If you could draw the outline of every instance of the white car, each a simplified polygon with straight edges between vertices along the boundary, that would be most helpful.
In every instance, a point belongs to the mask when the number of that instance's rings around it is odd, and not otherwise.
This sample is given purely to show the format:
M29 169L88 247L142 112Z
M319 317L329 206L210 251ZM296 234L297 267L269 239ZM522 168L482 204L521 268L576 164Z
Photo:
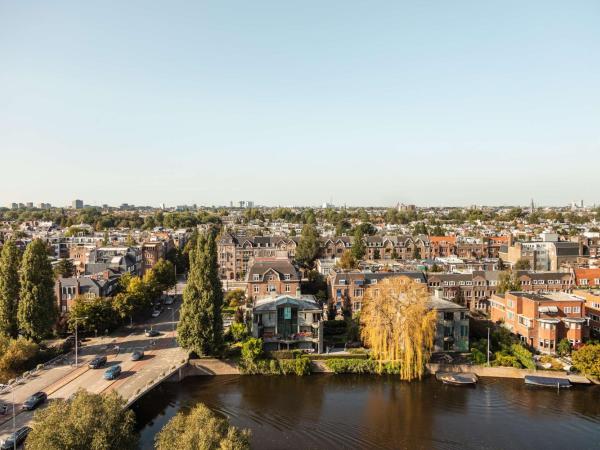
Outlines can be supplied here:
M158 317L161 313L161 311L159 310L154 310L152 313L152 317L154 318Z

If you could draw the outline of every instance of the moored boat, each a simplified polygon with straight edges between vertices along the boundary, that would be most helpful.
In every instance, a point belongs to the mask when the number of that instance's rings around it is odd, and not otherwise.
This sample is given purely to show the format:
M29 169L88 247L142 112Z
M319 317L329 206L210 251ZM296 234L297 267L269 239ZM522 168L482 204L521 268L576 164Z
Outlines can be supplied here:
M524 378L525 384L533 386L547 387L558 388L570 388L571 384L569 380L565 378L550 377L530 375L526 375Z
M441 372L437 372L436 375L436 379L446 384L450 385L461 386L474 385L477 381L477 376L472 373L461 373Z

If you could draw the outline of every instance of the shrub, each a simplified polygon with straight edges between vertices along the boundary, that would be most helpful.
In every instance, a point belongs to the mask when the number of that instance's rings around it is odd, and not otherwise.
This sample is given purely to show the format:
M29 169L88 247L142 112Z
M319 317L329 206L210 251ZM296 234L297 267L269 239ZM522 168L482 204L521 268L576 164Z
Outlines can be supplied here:
M481 352L478 348L471 348L471 358L474 364L486 364L487 362L487 358L485 354Z
M255 361L262 355L263 349L263 343L262 339L254 338L248 338L242 345L241 355L244 360L249 361Z
M330 359L325 362L326 366L336 374L344 373L367 374L372 374L377 373L377 364L374 360L360 359L336 358L334 359Z
M522 366L528 369L534 370L536 368L532 353L520 344L513 344L511 347L511 352L517 359Z
M306 357L301 357L294 359L283 359L279 360L271 359L259 359L254 361L242 360L240 361L239 366L240 372L244 374L277 375L295 375L300 376L309 375L311 372L310 363L310 359Z
M587 375L598 377L600 377L600 344L592 344L594 345L587 344L572 354L572 359L574 367L581 372Z
M522 368L522 366L518 359L515 356L504 354L500 352L496 352L494 360L491 363L492 366L500 366L507 367Z
M245 324L241 323L233 323L230 327L230 331L233 339L235 342L239 342L244 340L247 336L247 328Z
M567 339L563 338L558 344L556 348L558 356L566 356L570 354L572 350L572 346L571 342Z

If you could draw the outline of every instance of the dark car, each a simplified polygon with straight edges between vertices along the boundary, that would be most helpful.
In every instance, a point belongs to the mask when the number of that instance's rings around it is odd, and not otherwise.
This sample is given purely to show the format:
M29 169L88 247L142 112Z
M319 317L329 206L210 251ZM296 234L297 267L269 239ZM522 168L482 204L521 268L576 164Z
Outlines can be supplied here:
M24 442L28 435L31 430L31 428L27 426L24 426L13 433L4 441L0 447L1 450L8 450L12 449L16 446L20 445Z
M131 358L132 361L137 361L143 359L144 355L144 352L140 350L137 350L132 353Z
M148 337L155 337L160 335L160 332L156 330L152 329L145 331L145 335Z
M121 371L121 367L120 365L116 365L107 369L104 374L104 378L107 380L113 380L117 378L120 375Z
M37 392L31 396L23 403L22 408L24 410L32 410L36 409L39 405L43 404L47 399L47 394L44 392Z
M90 361L90 362L88 366L92 369L96 369L102 367L107 361L107 357L105 356L99 356Z

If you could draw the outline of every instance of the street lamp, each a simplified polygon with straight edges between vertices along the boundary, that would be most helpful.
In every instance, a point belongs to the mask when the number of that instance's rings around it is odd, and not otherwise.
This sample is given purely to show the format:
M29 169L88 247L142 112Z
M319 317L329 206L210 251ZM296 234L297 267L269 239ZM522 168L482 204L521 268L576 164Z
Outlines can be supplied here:
M76 317L75 320L75 366L77 369L78 365L78 322L79 318ZM87 315L86 317L81 318L83 319L88 319Z

